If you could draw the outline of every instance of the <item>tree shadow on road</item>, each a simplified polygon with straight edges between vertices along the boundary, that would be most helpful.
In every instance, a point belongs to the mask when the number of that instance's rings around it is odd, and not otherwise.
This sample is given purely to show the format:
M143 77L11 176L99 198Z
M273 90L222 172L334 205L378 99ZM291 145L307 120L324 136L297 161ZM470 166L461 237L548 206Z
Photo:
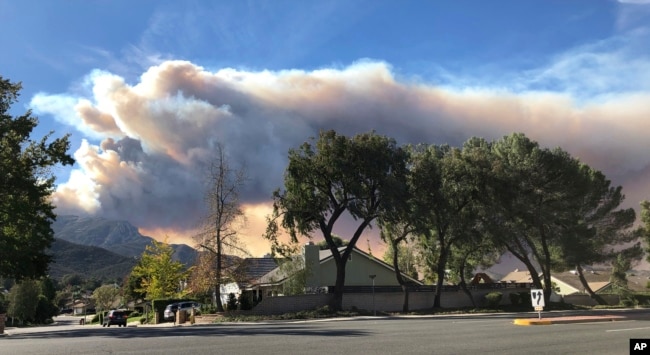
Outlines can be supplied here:
M93 327L62 330L48 330L44 331L8 334L5 340L16 339L42 339L63 338L104 337L125 339L136 338L171 337L184 336L240 336L263 335L300 336L345 337L351 337L370 336L370 332L353 329L328 329L313 325L302 324L298 325L272 325L246 326L229 324L221 326L142 327L108 328Z

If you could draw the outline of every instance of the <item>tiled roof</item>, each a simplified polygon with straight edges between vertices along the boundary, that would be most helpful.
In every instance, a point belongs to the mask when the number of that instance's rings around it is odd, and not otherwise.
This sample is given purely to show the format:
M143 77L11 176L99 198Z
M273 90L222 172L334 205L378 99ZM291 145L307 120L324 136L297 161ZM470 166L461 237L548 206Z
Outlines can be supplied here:
M235 272L238 278L242 281L247 281L249 282L258 279L264 275L275 269L277 266L275 259L271 258L247 258L242 260L241 264L238 265Z

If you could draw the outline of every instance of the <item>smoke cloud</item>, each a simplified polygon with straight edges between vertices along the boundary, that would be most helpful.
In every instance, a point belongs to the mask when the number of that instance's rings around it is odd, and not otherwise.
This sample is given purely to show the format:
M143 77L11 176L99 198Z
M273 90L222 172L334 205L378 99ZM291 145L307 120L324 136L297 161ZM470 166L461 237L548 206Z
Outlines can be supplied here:
M190 236L204 213L204 180L217 143L223 144L232 164L245 167L249 180L242 192L242 201L250 215L248 245L259 254L269 250L259 237L273 190L281 187L289 149L296 147L322 130L333 129L342 134L351 135L372 130L393 137L400 143L446 143L457 145L473 136L495 139L513 132L522 132L547 147L559 146L585 162L601 170L617 184L623 185L630 206L636 206L640 200L650 198L650 141L647 137L650 127L650 91L643 88L607 95L598 94L594 100L577 99L567 92L507 90L482 87L461 89L431 85L397 77L387 63L366 61L343 68L329 68L316 70L250 71L229 68L211 71L188 61L167 61L150 68L132 85L119 76L103 71L94 71L87 79L89 95L39 94L33 98L32 105L37 113L53 115L60 121L73 126L86 137L74 154L77 164L69 179L58 186L53 198L59 214L98 214L108 218L128 220L145 232L170 234L180 238Z

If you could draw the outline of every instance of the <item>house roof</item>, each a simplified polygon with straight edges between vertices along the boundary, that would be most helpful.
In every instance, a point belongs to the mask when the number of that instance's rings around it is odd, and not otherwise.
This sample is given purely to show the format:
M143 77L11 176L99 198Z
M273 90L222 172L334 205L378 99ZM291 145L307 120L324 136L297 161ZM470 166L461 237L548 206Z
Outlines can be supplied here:
M517 269L515 269L515 270L509 273L502 278L501 278L500 282L513 283L531 283L532 281L531 275L530 275L529 271L525 270L526 271L521 271Z
M241 262L234 271L236 276L240 281L247 282L252 282L260 278L271 271L278 267L276 260L272 258L245 258Z
M590 287L595 293L610 285L610 272L604 271L585 270L583 274ZM567 271L559 273L553 273L551 277L557 281L560 281L565 284L576 290L576 292L584 292L584 289L578 275L575 271ZM509 273L500 280L500 282L515 283L530 283L532 280L529 271L521 271L517 269Z
M609 279L610 281L611 272L607 271L585 270L584 269L583 274L592 291L597 292L610 284ZM579 278L578 272L573 271L567 271L560 273L551 274L554 278L565 283L580 292L584 292L584 288Z
M258 283L263 284L269 284L282 282L289 276L285 270L277 266L276 268L259 278ZM379 259L355 247L352 252L356 254L367 258L375 262L381 266L394 272L395 269L390 265ZM322 264L333 258L331 250L327 249L325 250L319 250L319 254L320 264ZM402 274L408 281L422 285L421 281L414 279L403 273ZM346 247L340 247L339 251L344 251Z

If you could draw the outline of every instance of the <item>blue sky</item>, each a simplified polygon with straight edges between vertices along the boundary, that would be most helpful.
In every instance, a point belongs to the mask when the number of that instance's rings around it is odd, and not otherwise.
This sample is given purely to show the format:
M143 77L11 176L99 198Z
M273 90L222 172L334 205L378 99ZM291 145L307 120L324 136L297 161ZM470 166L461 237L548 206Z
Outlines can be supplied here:
M560 146L606 173L615 183L623 185L631 207L650 197L650 161L647 134L650 123L650 0L380 1L16 1L0 0L0 76L24 83L21 100L13 109L17 113L31 107L41 120L38 135L54 128L57 134L71 133L77 165L58 172L60 186L55 195L59 213L91 214L128 220L152 236L168 235L187 241L201 212L200 168L214 142L224 143L234 161L246 165L252 182L243 195L250 221L250 239L259 234L272 190L281 185L287 150L325 128L353 134L374 129L406 143L460 143L474 135L492 139L519 130L546 146Z

